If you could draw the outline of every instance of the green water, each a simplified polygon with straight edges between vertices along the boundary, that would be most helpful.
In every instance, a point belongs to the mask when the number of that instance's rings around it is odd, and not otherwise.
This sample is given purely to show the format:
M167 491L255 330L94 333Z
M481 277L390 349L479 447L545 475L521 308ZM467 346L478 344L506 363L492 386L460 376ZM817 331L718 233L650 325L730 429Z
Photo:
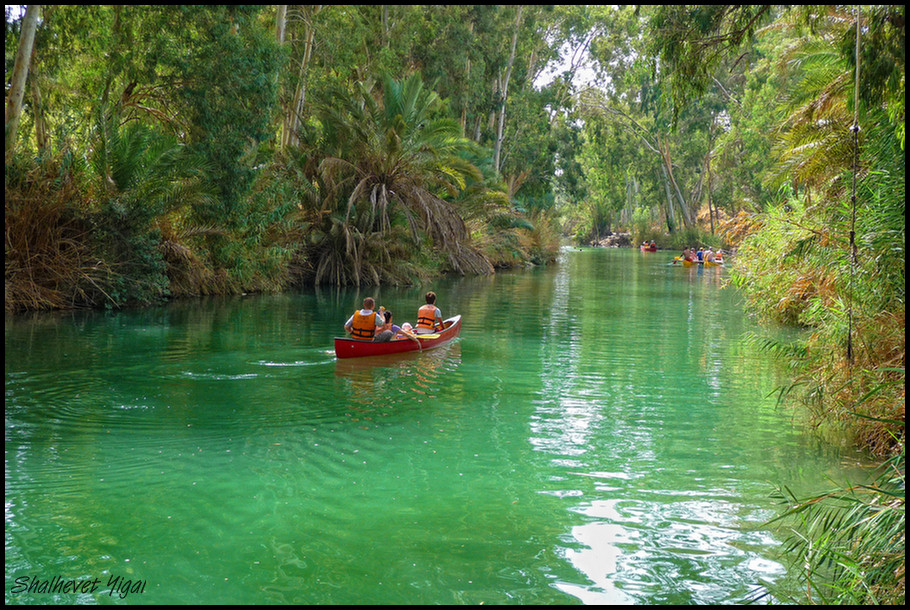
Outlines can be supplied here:
M442 281L434 285L444 315L463 314L463 332L456 342L438 350L370 362L334 359L332 338L368 291L334 290L184 302L142 311L73 313L6 318L5 508L6 603L728 603L741 601L763 581L780 580L779 540L761 524L775 514L775 485L814 490L845 474L844 455L802 431L767 395L781 380L774 366L740 340L753 324L744 317L736 291L722 287L723 271L673 268L670 255L599 249L566 252L548 269ZM372 292L401 321L413 320L425 287ZM53 578L82 585L78 592L47 592Z

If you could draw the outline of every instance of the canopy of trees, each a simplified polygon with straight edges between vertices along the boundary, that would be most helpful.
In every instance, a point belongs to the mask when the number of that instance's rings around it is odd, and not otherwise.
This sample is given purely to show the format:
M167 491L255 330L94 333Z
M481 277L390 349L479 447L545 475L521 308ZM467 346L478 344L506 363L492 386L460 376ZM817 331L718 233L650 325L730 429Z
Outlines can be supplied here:
M412 282L444 271L490 273L492 268L553 260L558 239L553 196L558 182L557 134L572 129L566 109L572 103L563 80L539 89L533 82L561 46L574 42L583 23L574 9L545 7L444 6L41 6L6 8L8 97L7 120L7 309L146 302L170 295L278 289L298 281L349 283Z
M45 171L66 172L84 205L77 220L107 236L83 251L109 250L100 267L83 268L80 299L119 303L165 295L279 288L293 281L348 283L408 282L442 271L487 272L493 267L551 260L560 231L586 243L620 229L677 245L738 243L732 237L750 218L715 237L723 220L765 211L793 194L810 199L835 182L849 160L851 108L859 108L871 126L891 131L896 145L903 146L903 8L868 7L860 56L860 105L852 102L855 14L829 5L788 9L769 5L642 7L586 6L295 6L31 6L6 8L7 149L7 194L17 197L36 187L26 176L39 158ZM141 165L160 188L191 189L194 195L164 204L113 180L111 163ZM181 156L174 169L149 170L153 144ZM119 249L110 245L115 233L125 242Z
M500 267L552 262L563 234L587 244L620 229L674 247L708 245L738 250L733 278L757 313L815 331L800 347L769 346L792 357L802 374L785 394L800 397L831 422L860 416L863 443L884 452L903 445L905 177L905 7L901 5L630 5L274 5L270 6L6 5L5 28L6 117L5 126L5 307L9 311L148 303L172 296L283 289L296 283L367 284L419 282L444 272L489 273Z

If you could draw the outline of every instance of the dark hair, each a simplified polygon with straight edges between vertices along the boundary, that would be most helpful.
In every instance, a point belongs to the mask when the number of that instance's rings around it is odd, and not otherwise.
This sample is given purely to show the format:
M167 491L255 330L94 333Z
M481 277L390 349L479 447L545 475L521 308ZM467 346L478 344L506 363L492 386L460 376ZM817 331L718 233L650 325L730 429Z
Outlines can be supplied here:
M434 304L436 299L436 293L431 291L426 293L425 297L427 305L428 304Z
M392 317L392 312L388 310L385 310L383 315L384 315L385 322L388 323L391 321Z

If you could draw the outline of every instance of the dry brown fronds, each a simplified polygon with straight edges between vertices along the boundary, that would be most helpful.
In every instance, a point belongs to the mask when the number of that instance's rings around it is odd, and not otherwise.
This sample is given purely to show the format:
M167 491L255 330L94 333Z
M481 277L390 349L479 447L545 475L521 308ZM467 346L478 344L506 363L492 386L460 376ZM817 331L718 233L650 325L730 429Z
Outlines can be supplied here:
M747 237L762 227L762 223L755 215L742 209L737 215L720 223L717 230L717 234L731 247L738 247L743 241Z
M47 163L32 169L14 185L5 184L5 311L10 312L30 310L45 310L97 305L108 298L101 286L103 280L115 274L111 268L93 254L90 244L90 228L79 213L84 207L83 194L70 176L60 176L59 165Z
M887 456L903 447L905 432L905 337L904 316L902 312L883 312L857 321L854 330L854 361L851 365L842 354L826 352L820 347L829 343L810 341L810 350L817 349L820 354L828 353L828 357L822 356L808 376L820 382L822 392L828 396L823 412L815 414L820 420L839 421L847 424L857 444L878 456Z
M197 235L224 234L220 229L209 227L176 228L174 219L165 216L157 222L162 236L158 248L166 264L170 292L173 297L218 294L224 293L224 277L220 278L196 253L187 243Z
M878 455L884 455L903 445L905 431L905 312L885 312L859 323L856 330L859 347L855 369L863 371L870 379L863 388L869 399L857 407L857 411L863 417L858 425L858 440ZM887 422L902 422L897 424Z
M806 307L810 301L817 298L821 299L825 306L829 306L837 302L838 296L836 274L820 268L806 268L793 282L788 288L786 292L776 305L777 311L782 314L786 314L788 310L800 311Z

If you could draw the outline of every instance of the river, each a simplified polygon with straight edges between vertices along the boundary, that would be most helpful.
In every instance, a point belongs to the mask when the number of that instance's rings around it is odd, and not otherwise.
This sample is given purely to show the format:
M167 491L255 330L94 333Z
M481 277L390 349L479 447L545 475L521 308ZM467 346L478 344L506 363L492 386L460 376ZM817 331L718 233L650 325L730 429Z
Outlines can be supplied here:
M742 339L755 325L743 312L739 294L723 284L727 270L674 268L671 253L567 248L550 268L444 280L422 288L318 289L283 294L188 300L143 310L6 316L5 330L6 603L485 604L639 603L643 604L738 603L783 576L779 535L763 524L776 514L778 486L812 492L852 473L857 457L814 437L768 395L786 379L777 365ZM331 341L364 296L374 296L402 322L413 320L425 289L436 290L443 315L463 315L462 337L441 349L378 360L335 360Z

